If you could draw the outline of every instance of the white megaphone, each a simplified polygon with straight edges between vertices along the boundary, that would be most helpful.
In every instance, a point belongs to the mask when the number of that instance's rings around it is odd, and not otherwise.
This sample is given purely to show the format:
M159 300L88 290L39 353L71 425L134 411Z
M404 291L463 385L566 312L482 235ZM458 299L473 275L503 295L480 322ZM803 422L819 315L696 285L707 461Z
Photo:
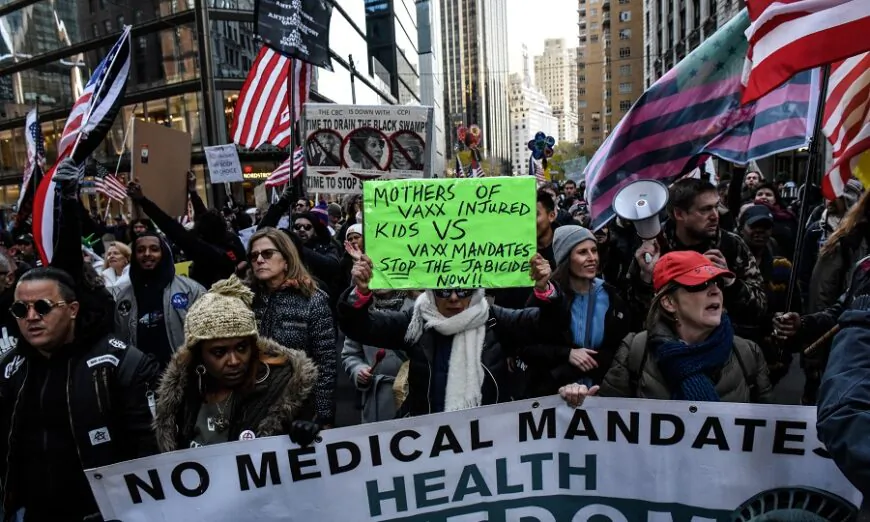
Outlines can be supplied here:
M667 205L669 195L667 187L660 182L649 180L638 180L627 185L618 192L613 201L612 206L615 213L619 218L633 222L638 236L645 240L656 238L661 230L661 224L658 215Z

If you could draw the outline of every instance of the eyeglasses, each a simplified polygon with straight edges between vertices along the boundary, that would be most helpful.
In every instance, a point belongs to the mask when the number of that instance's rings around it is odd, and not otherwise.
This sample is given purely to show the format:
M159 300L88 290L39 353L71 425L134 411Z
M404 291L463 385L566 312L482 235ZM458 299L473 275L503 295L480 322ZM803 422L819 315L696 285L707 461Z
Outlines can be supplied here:
M54 302L47 299L41 299L32 303L28 303L21 301L14 302L9 309L11 314L18 319L26 319L32 307L38 315L42 317L48 314L54 309L58 307L66 306L68 302L62 301Z
M720 288L722 287L722 282L721 278L714 278L699 284L690 286L680 285L680 288L682 288L688 292L692 293L696 293L701 292L707 290L710 286L714 285Z
M305 231L309 231L313 229L313 225L299 224L295 224L293 229L298 231L301 230Z
M276 249L265 249L261 251L254 251L250 252L248 256L250 261L253 262L257 261L261 257L268 262L271 258L276 254L280 252Z
M469 297L473 292L473 290L467 289L437 289L432 291L436 298L448 299L455 293L458 299L463 299Z

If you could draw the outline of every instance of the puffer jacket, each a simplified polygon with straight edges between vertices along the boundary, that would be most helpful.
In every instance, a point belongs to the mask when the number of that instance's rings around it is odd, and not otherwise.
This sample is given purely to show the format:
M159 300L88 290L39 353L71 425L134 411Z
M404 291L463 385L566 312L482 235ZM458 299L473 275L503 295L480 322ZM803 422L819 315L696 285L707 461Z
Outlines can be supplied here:
M287 284L271 294L257 284L252 286L255 296L252 307L256 318L260 335L274 340L283 346L303 351L313 360L318 370L319 377L314 392L314 402L318 422L327 425L334 425L335 409L336 369L338 365L338 353L332 314L329 307L327 294L319 289L311 298L307 298Z
M232 404L230 410L229 441L239 440L242 433L250 429L257 438L287 434L292 421L309 418L313 413L310 408L310 396L318 375L315 365L302 351L285 348L272 340L260 338L258 342L260 360L269 365L268 377L251 391ZM202 397L199 391L195 371L176 355L165 371L159 386L154 425L160 450L166 452L190 447L199 410L202 404Z
M433 413L431 391L436 344L440 335L434 329L425 329L417 342L412 344L404 340L412 318L412 311L392 312L371 310L371 299L362 302L354 286L345 291L338 304L338 316L341 329L351 338L360 343L405 352L409 358L408 393L398 416L415 416ZM559 293L555 290L548 301L540 303L540 307L514 310L492 305L486 326L481 363L485 369L481 405L489 405L512 400L508 384L508 357L514 355L512 347L532 344L546 332L553 329L559 312L553 300Z
M672 390L659 368L654 355L648 345L648 332L631 333L624 339L602 384L599 395L609 397L643 398L650 399L668 400L672 398ZM771 401L771 386L763 353L754 342L734 336L732 355L725 365L713 378L715 388L722 402L748 403L752 402L767 403ZM676 337L668 328L660 323L654 330L656 336Z
M819 390L817 430L819 439L830 453L834 461L843 473L864 496L864 501L858 521L870 521L870 429L870 337L870 312L862 310L849 310L844 313L840 321L841 330L834 339L827 367Z
M851 275L852 268L856 262L870 253L870 223L865 222L858 225L852 233L842 238L834 248L826 254L819 256L815 264L810 281L807 313L819 312L834 304L845 290Z

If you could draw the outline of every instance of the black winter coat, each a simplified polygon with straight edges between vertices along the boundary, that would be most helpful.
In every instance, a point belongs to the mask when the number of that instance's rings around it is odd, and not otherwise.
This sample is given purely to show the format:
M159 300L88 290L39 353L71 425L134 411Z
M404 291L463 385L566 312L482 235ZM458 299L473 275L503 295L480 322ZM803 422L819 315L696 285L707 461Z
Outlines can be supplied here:
M573 293L568 291L561 292L556 302L560 312L555 330L551 333L553 342L528 346L521 349L520 356L527 367L527 397L538 397L555 394L561 386L578 381L581 377L588 377L596 384L600 384L611 365L614 357L626 332L630 331L631 323L628 308L614 286L604 283L604 289L608 294L610 305L605 317L603 342L594 358L598 364L597 368L590 372L584 372L569 362L570 351L574 348L579 348L574 343L571 330Z
M159 371L157 363L137 349L109 335L91 345L70 345L62 349L76 352L67 362L65 377L70 424L83 470L99 467L156 454L157 444L152 428L151 405L154 401ZM13 458L25 439L43 440L42 433L23 433L18 418L21 414L17 409L19 404L32 402L21 394L35 392L25 387L31 361L40 355L22 339L16 348L7 353L0 363L0 446L5 457L0 474L4 479L2 486L3 506L7 520L21 507L20 488L39 486L38 484L19 484L10 482L7 478L21 476L20 468L9 469L24 463L22 459Z
M438 332L427 328L416 343L410 344L404 340L412 317L412 310L397 312L371 310L371 301L361 308L353 307L356 300L355 287L344 292L338 304L338 316L340 328L351 339L363 344L405 352L409 359L408 385L409 391L398 416L414 416L432 413L431 384ZM541 337L542 333L553 329L558 311L550 302L540 303L540 308L530 308L515 310L491 306L481 358L485 370L481 406L511 401L507 359L514 354L513 347L533 343Z

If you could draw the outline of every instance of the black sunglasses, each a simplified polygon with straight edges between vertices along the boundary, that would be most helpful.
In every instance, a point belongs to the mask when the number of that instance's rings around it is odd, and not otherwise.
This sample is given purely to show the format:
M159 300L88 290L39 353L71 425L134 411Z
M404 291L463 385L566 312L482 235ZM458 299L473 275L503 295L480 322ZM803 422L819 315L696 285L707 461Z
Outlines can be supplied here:
M276 249L270 249L268 248L261 251L253 251L249 253L248 257L251 262L255 262L262 256L263 259L268 261L276 254L280 252Z
M452 294L456 294L457 298L462 299L466 298L472 295L473 290L467 289L437 289L432 291L436 298L449 299Z
M313 226L314 225L299 224L295 224L294 226L294 230L301 230L308 231L312 230Z
M9 309L11 314L18 319L26 319L31 308L33 308L38 315L42 317L48 314L54 309L58 307L66 306L67 302L63 301L54 302L47 299L41 299L32 303L28 303L21 301L14 302Z
M683 285L678 286L691 293L696 293L704 291L710 288L710 286L715 285L722 289L722 278L717 277L696 285L689 286Z

